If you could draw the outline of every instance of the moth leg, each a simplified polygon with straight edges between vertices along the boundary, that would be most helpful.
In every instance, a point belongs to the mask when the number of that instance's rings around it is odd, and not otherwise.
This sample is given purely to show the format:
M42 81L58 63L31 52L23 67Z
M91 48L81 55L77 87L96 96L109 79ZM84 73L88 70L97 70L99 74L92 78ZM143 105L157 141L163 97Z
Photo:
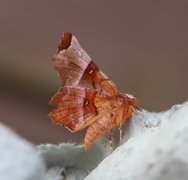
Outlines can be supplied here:
M110 152L112 152L113 146L113 135L111 131L112 130L109 130L108 135L109 140L110 144Z
M122 123L120 123L119 128L119 139L121 145L122 143Z

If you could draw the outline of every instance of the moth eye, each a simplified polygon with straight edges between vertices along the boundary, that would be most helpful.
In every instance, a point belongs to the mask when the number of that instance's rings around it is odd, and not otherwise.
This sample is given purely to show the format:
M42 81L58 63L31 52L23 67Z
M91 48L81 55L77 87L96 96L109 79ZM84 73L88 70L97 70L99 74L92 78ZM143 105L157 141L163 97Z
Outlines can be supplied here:
M89 103L88 99L86 98L85 97L83 104L85 106L87 106Z

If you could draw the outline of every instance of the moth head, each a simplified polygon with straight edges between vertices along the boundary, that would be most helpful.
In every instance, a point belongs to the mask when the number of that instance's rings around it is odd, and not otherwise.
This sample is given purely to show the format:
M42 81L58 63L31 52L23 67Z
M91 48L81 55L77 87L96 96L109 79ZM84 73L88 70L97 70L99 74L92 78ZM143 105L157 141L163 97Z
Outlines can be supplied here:
M125 94L123 95L127 97L129 101L129 105L136 109L138 109L138 102L136 98L132 95L128 94Z

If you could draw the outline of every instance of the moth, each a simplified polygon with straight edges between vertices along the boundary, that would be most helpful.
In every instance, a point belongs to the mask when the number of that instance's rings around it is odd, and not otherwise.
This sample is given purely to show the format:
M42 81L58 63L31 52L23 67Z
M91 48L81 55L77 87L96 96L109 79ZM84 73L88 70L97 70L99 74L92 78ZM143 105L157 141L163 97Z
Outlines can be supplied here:
M57 53L53 57L53 64L59 75L61 80L61 85L58 91L51 99L49 103L55 106L55 109L49 113L49 117L51 118L53 123L62 125L72 132L76 132L86 128L87 129L84 141L84 147L86 151L91 147L95 140L108 131L115 127L121 126L124 122L130 118L134 110L138 108L138 104L136 98L131 95L120 93L116 86L114 84L96 65L80 45L75 36L69 32L65 32L59 43Z

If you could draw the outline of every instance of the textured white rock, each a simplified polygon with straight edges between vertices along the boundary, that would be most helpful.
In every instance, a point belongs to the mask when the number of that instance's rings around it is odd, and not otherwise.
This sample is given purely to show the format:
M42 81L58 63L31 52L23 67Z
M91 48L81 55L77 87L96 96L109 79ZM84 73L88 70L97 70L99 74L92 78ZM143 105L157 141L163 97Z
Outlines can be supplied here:
M183 104L174 106L168 111L157 113L153 113L142 110L136 115L134 114L130 121L125 123L125 129L124 144L117 148L114 152L109 155L110 149L108 138L104 137L98 140L90 151L85 152L82 145L75 146L75 145L67 143L56 145L42 145L38 146L38 154L33 145L24 140L3 125L0 125L0 180L10 180L14 179L19 180L78 180L84 179L89 180L107 180L111 179L116 180L156 180L160 179L171 180L188 180L188 103ZM44 164L40 157L43 158L47 167L47 173L45 170ZM107 159L103 159L108 155Z
M99 142L95 144L91 150L86 152L83 147L83 145L76 145L68 143L65 143L57 145L48 144L46 145L42 145L38 146L38 150L40 155L44 158L46 165L48 169L46 176L46 180L82 180L106 157L109 152L108 152L106 147L106 143L102 144ZM103 138L103 141L105 141L105 138Z
M163 180L188 180L188 102L183 104L174 106L168 111L160 113L152 113L145 111L143 111L138 115L141 116L146 127L142 126L138 121L137 117L133 117L126 129L126 135L128 140L123 145L118 148L109 156L103 161L99 165L95 170L84 179L89 180L107 180L111 179L116 180Z
M9 129L3 125L0 124L0 180L43 180L45 177L45 169L44 164L42 160L39 156L33 145L32 145L14 133Z

